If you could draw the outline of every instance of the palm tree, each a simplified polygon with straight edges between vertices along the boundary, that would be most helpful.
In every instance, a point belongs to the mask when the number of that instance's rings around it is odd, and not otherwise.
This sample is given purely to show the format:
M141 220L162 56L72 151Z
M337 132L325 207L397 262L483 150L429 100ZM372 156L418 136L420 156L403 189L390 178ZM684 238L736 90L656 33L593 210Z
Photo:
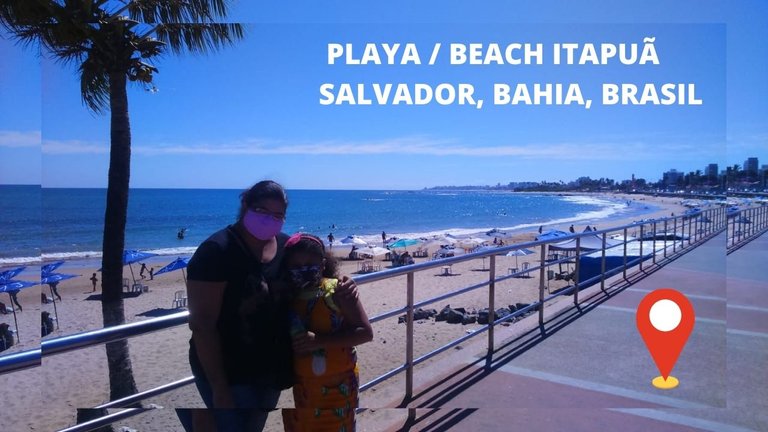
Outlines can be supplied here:
M102 313L105 327L123 324L125 320L122 298L122 257L129 191L131 140L127 86L129 81L138 83L148 89L153 89L153 74L158 72L152 61L167 51L178 54L183 52L204 53L221 48L243 38L243 28L238 24L222 24L230 7L227 0L3 0L0 10L0 22L17 40L40 50L41 54L77 67L80 81L82 102L95 113L109 111L111 124L110 156L103 242ZM137 392L132 372L127 340L106 344L110 381L110 399L114 400Z

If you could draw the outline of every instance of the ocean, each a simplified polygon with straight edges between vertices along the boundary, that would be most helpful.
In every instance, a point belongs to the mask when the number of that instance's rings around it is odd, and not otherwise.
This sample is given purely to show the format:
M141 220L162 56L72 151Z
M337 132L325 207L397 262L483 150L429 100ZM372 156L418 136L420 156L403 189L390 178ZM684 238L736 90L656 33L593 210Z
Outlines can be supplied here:
M348 235L358 235L369 241L380 241L381 232L400 237L421 237L441 233L464 235L497 229L503 231L535 230L540 225L589 224L603 225L608 218L631 217L656 210L648 207L632 206L606 196L529 194L483 191L432 191L288 190L289 206L284 231L288 233L299 231L309 232L324 238L332 231L338 241ZM0 186L0 199L3 205L0 217L0 265L35 262L42 255L44 259L78 259L100 257L106 189L56 189L33 186ZM182 189L132 189L130 193L125 248L146 250L161 255L189 255L209 235L236 220L240 190ZM183 240L176 239L180 227L188 228Z

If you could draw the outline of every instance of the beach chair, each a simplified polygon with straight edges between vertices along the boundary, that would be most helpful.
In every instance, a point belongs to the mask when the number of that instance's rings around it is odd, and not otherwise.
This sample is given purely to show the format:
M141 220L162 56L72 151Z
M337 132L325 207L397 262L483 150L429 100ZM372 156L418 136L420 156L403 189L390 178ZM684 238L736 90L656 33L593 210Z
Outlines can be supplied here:
M128 278L123 278L122 283L123 288L126 292L127 291L130 289L129 280Z
M174 293L174 297L172 305L172 307L177 308L186 308L187 306L187 299L186 292L183 290L179 290Z

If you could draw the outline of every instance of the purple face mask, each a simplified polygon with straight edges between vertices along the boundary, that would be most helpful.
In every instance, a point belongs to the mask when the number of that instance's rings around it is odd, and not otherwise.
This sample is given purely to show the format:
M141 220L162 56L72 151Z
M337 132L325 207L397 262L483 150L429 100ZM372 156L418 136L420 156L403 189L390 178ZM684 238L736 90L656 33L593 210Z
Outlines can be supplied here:
M243 218L243 224L247 231L256 238L263 241L268 240L277 235L281 230L284 222L275 218L270 215L256 212L249 209L246 212Z

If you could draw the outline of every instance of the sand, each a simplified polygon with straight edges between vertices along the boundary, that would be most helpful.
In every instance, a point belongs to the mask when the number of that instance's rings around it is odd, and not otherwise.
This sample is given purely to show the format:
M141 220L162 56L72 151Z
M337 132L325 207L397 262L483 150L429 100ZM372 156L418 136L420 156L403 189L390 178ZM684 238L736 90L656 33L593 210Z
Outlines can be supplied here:
M92 407L108 400L108 377L104 346L98 346L45 358L41 367L2 376L2 390L6 407L3 423L17 425L13 430L55 430L75 424L76 408ZM190 331L185 325L130 339L129 343L135 379L140 392L191 375L187 358ZM90 275L100 264L96 262L65 263L60 271L84 276L60 282L59 291L64 300L55 304L59 328L46 339L101 328L101 304L92 297ZM364 383L404 363L406 326L393 317L374 323L374 341L359 347L360 379ZM453 264L451 276L441 276L441 267L415 273L415 301L420 301L463 287L488 280L490 259ZM124 301L128 323L178 311L171 306L175 291L184 289L183 273L176 271L144 280L150 291ZM127 426L138 430L163 431L182 430L172 407L204 407L193 385L147 400L164 408L117 422L116 427ZM401 307L406 303L406 277L402 276L359 286L360 297L370 317ZM53 304L40 304L40 287L24 289L19 296L25 311L17 313L21 343L2 354L40 347L39 315L42 310L55 314ZM414 350L419 356L481 327L477 324L453 325L428 319L414 323ZM496 283L495 308L517 303L529 303L538 299L539 278L535 275L529 278L514 278ZM488 305L488 288L483 288L425 306L439 310L446 305L480 310ZM634 199L641 205L646 202L661 206L659 211L642 217L649 218L680 214L684 209L676 199L632 195L622 199ZM514 257L498 256L496 260L496 275L507 275L508 267L517 267ZM357 261L341 261L341 274L356 276ZM513 242L530 241L536 236L535 231L514 234ZM150 266L160 267L176 257L158 257L148 261ZM599 228L629 223L633 220L614 220L599 222ZM278 416L271 416L268 430L282 430ZM284 393L279 406L291 407L293 402L288 391ZM535 264L538 255L518 257L517 262ZM551 290L564 286L565 281L549 281ZM0 316L0 322L8 322L15 327L12 315ZM544 227L567 231L570 224ZM417 264L429 258L416 258ZM381 262L383 269L391 263ZM46 285L44 292L51 296ZM131 277L126 266L125 275Z

